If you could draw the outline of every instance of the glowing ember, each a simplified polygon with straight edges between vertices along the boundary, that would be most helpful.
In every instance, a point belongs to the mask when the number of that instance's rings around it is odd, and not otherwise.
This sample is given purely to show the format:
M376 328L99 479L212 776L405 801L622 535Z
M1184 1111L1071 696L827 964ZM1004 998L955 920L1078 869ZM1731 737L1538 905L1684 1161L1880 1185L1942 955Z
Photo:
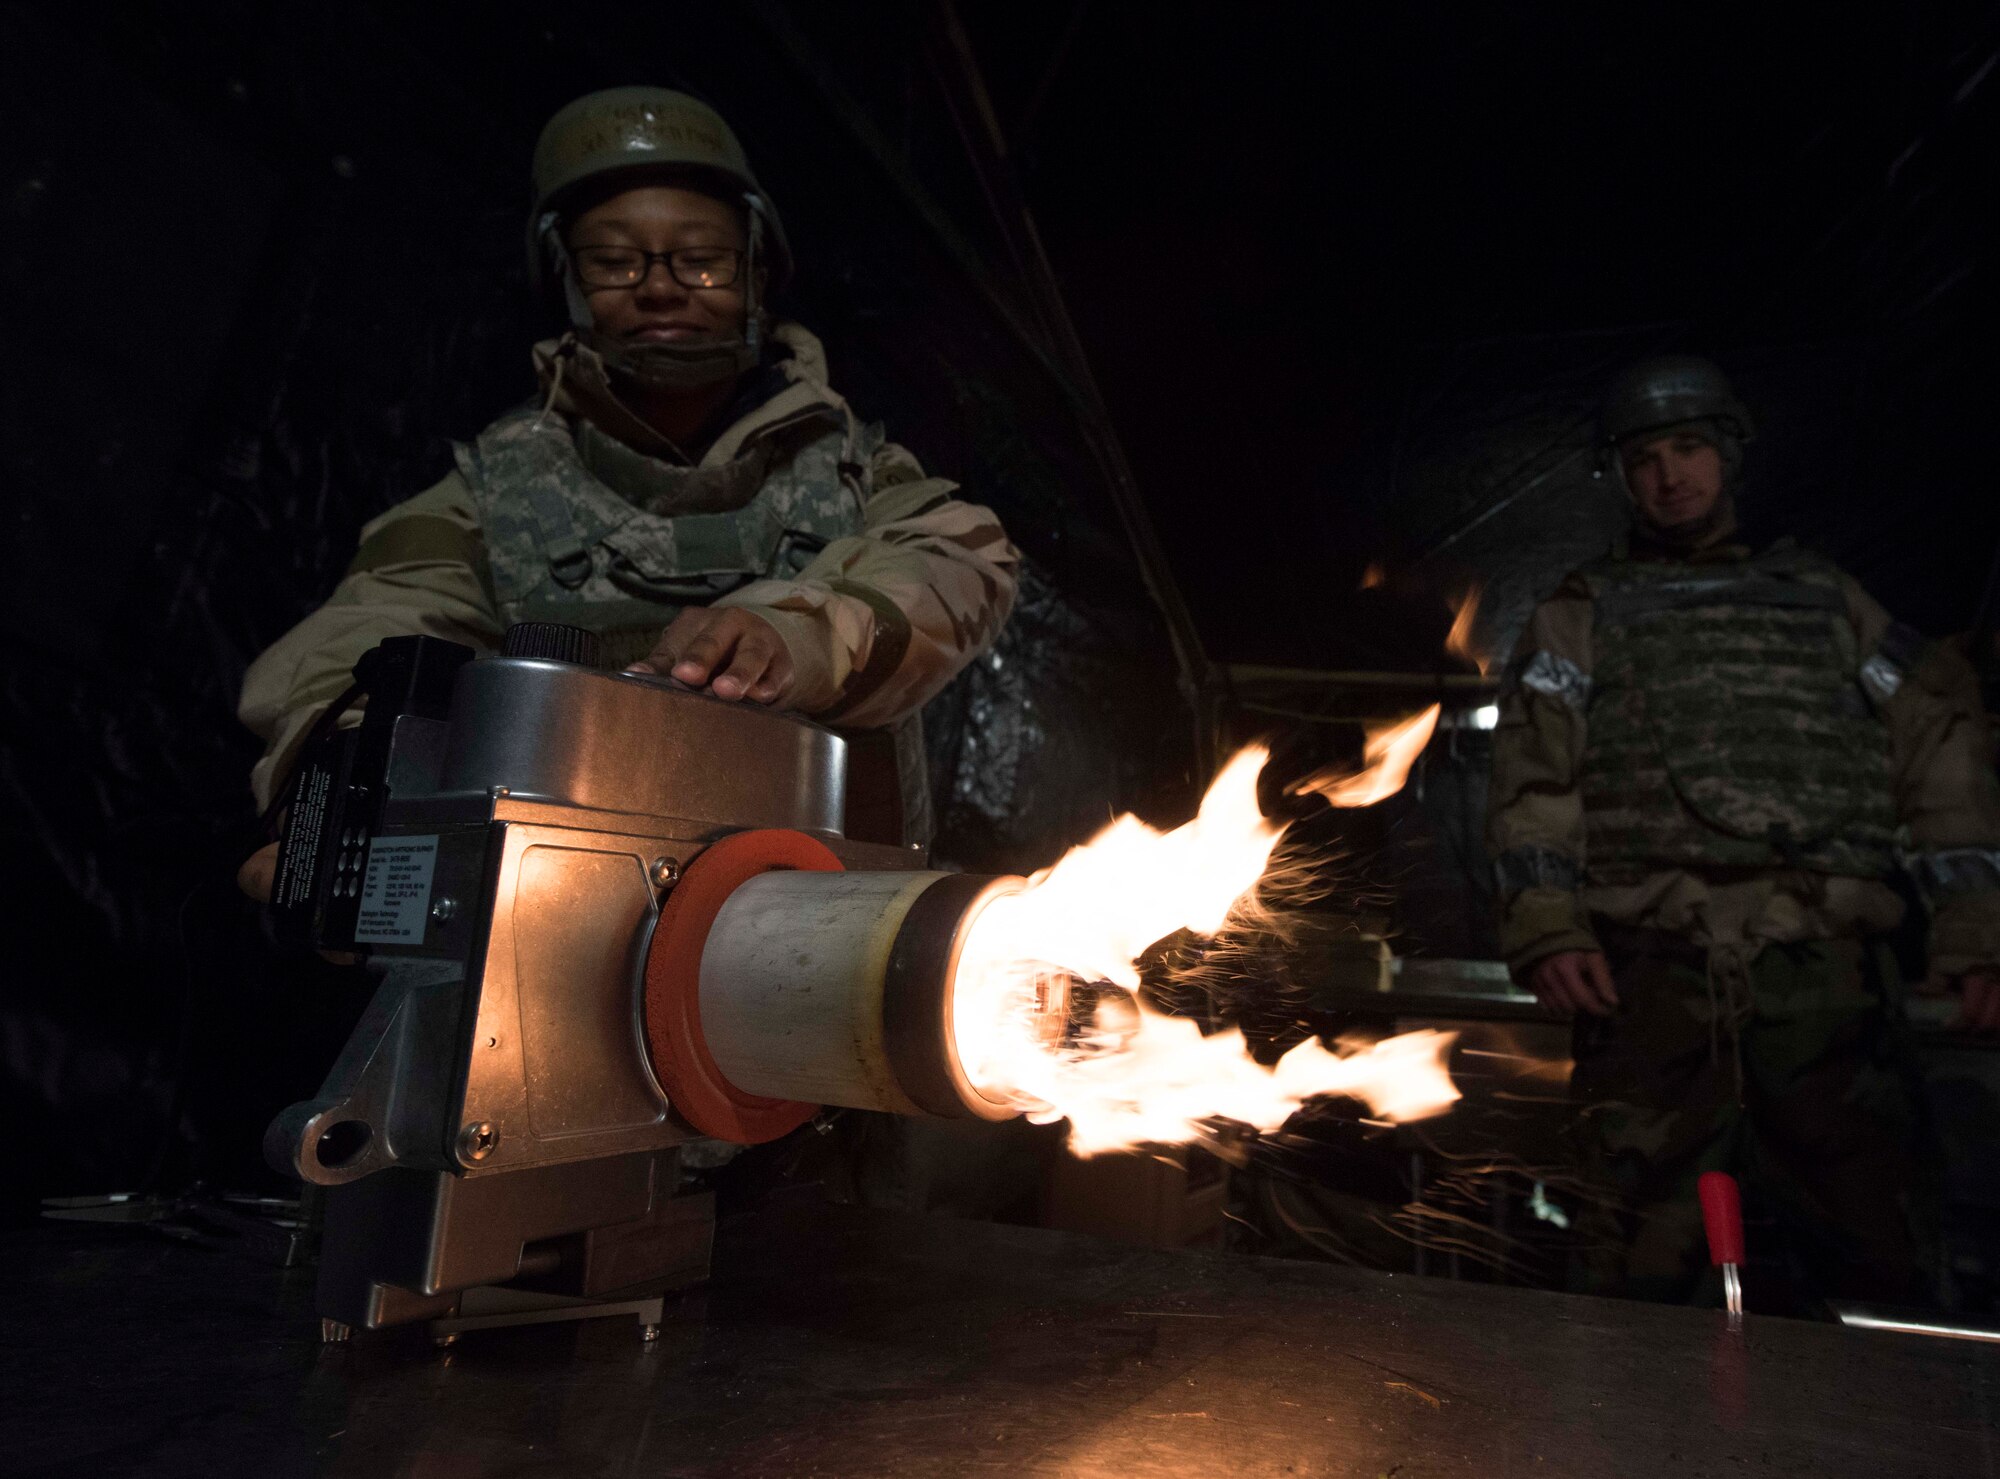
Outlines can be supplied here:
M1387 576L1381 562L1370 562L1364 571L1359 588L1364 590L1378 587L1384 584Z
M1445 649L1449 653L1474 664L1482 676L1487 672L1489 659L1475 650L1471 641L1481 595L1481 587L1475 583L1457 605L1453 621L1445 641Z
M1364 749L1364 768L1356 774L1336 770L1320 771L1291 785L1291 794L1316 793L1337 809L1369 806L1397 793L1404 785L1409 771L1430 740L1440 714L1440 706L1435 703L1412 718L1367 731Z
M1335 1052L1308 1038L1269 1069L1254 1062L1239 1030L1204 1036L1192 1020L1159 1014L1125 993L1139 987L1136 960L1148 946L1181 928L1212 936L1235 910L1248 906L1283 829L1260 813L1255 786L1267 752L1254 746L1237 755L1211 786L1194 821L1165 834L1128 815L1030 880L1021 892L994 899L969 926L954 984L954 1033L962 1068L987 1096L1019 1104L1036 1121L1070 1120L1072 1148L1082 1154L1195 1139L1207 1118L1222 1117L1273 1131L1309 1097L1337 1094L1360 1099L1377 1119L1409 1119L1444 1111L1458 1096L1443 1065L1452 1035L1414 1032L1357 1051ZM1055 1044L1039 1029L1033 1003L1051 979L1111 983L1078 1035Z

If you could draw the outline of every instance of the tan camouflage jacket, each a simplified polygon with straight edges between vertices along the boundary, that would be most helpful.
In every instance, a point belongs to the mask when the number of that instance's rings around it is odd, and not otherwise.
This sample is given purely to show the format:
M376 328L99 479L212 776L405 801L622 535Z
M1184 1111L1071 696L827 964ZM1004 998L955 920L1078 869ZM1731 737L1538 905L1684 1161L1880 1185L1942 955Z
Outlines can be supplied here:
M1548 856L1572 878L1501 879L1501 949L1518 980L1536 961L1559 951L1600 949L1591 919L1670 932L1706 946L1842 937L1893 929L1905 913L1901 897L1886 883L1872 879L1783 871L1720 882L1693 871L1664 871L1634 883L1609 884L1590 875L1579 773L1586 740L1586 696L1592 667L1593 609L1589 592L1574 574L1534 612L1516 648L1510 675L1538 666L1542 682L1509 681L1496 728L1487 829L1488 853ZM1989 734L1970 665L1946 644L1931 643L1911 664L1879 711L1889 730L1893 789L1906 847L1920 868L1925 857L1957 858L1962 850L1991 859L2000 845L2000 782L1996 782ZM1933 893L1932 964L1933 982L2000 961L2000 889L1975 887ZM1851 579L1841 577L1860 653L1877 653L1891 624L1888 614ZM1742 560L1749 552L1733 544L1697 554L1698 561Z
M886 441L872 456L863 533L831 542L794 579L757 581L713 603L752 609L779 630L794 665L797 680L787 706L812 715L837 707L843 727L886 727L919 708L993 641L1013 606L1019 557L991 510L952 497L956 484L928 476L908 450ZM268 746L251 779L259 805L264 807L316 716L346 688L357 659L388 636L426 633L492 652L503 635L475 502L464 479L457 473L365 525L355 561L327 601L260 656L247 672L238 715ZM815 337L795 324L780 324L773 335L792 351L782 364L792 384L771 401L726 429L700 462L704 467L732 456L808 397L844 406L828 383L824 351ZM646 435L642 425L586 375L556 382L553 408L630 443ZM909 638L894 666L868 664L883 622L869 596L902 614ZM553 345L540 345L535 358L547 381Z

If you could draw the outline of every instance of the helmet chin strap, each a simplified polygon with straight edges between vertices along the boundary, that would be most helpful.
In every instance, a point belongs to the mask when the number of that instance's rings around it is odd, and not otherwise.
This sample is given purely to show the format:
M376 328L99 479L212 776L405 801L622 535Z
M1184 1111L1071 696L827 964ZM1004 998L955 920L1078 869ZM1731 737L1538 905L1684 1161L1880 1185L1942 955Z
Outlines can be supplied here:
M631 344L600 333L563 241L557 213L545 212L537 227L552 270L562 282L568 317L578 339L599 354L613 375L645 390L697 390L739 377L758 366L761 354L761 314L758 291L758 273L763 253L763 203L759 197L748 193L743 197L748 225L743 325L739 336L729 339Z

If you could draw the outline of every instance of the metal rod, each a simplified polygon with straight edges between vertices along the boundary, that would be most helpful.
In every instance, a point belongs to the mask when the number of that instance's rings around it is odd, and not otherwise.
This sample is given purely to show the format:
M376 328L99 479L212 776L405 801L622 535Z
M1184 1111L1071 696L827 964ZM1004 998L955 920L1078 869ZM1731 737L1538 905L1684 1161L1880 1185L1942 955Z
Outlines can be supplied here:
M1502 682L1497 676L1358 670L1318 670L1267 665L1228 663L1220 667L1236 683L1272 682L1304 685L1394 688L1410 691L1433 691L1475 693L1497 692Z
M1842 1324L1849 1327L2000 1344L2000 1329L1946 1321L1927 1315L1860 1305L1837 1305L1833 1306Z

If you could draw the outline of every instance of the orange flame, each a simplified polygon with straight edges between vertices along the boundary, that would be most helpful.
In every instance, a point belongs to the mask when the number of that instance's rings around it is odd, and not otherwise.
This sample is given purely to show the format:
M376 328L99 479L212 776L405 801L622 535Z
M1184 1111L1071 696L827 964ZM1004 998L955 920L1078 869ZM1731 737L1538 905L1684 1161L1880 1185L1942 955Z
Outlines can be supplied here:
M1036 1025L1036 986L1054 975L1137 990L1137 959L1150 944L1180 929L1213 936L1239 908L1248 908L1283 828L1262 816L1255 789L1267 752L1254 746L1236 755L1211 786L1194 821L1163 834L1128 814L1033 878L1017 893L994 898L969 924L954 979L952 1032L962 1068L989 1098L1017 1104L1036 1122L1069 1119L1071 1148L1085 1155L1148 1143L1185 1143L1202 1133L1202 1120L1220 1116L1272 1131L1310 1097L1338 1094L1361 1099L1378 1119L1409 1119L1444 1111L1458 1096L1443 1063L1453 1035L1414 1032L1360 1050L1332 1051L1308 1038L1270 1068L1255 1063L1239 1030L1205 1036L1191 1019L1163 1015L1112 992L1080 1039L1052 1045Z
M1482 593L1481 586L1475 582L1456 606L1454 619L1445 641L1445 648L1448 653L1475 664L1482 677L1488 670L1489 658L1476 652L1472 644L1472 633Z
M1441 706L1435 703L1412 718L1390 725L1369 729L1364 743L1364 769L1352 775L1331 769L1316 773L1292 784L1291 794L1317 793L1338 809L1370 806L1398 792L1406 782L1408 773L1430 740L1440 716Z
M1383 585L1386 579L1386 573L1382 564L1378 561L1367 564L1360 582L1359 589L1370 589Z

